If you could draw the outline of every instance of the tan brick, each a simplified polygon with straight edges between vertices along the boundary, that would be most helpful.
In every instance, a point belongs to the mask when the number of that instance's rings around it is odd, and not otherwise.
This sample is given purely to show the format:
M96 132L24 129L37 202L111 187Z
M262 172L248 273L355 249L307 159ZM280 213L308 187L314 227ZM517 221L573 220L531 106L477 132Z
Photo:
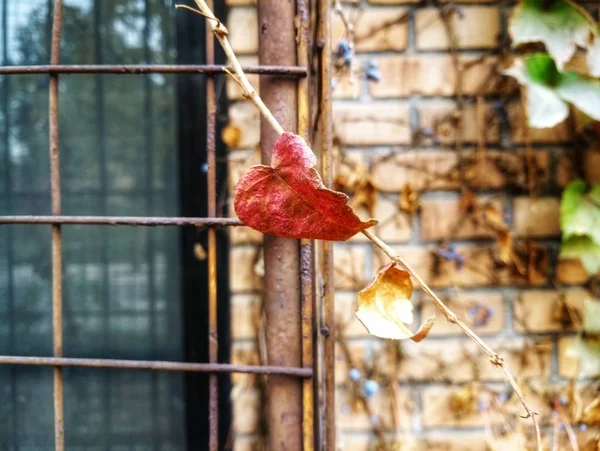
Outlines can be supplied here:
M456 153L448 151L436 151L430 152L408 151L404 152L400 151L388 157L374 157L372 167L372 177L374 185L382 192L400 192L408 182L418 191L426 189L455 189L459 186L458 179L439 176L448 173L456 166L457 160Z
M580 450L587 451L596 451L599 444L598 441L600 437L600 430L597 428L589 428L584 431L578 430L577 428L573 428L575 433L577 437L577 442ZM557 449L564 450L573 449L569 437L564 433L559 435L558 445ZM596 450L593 448L596 447Z
M233 418L232 425L233 431L237 434L253 434L258 432L261 419L261 399L259 390L247 388L238 391L232 398L232 414Z
M373 451L380 444L374 434L356 433L348 432L338 437L337 445L339 450L348 451ZM400 432L393 432L393 436L387 437L386 445L392 450L421 451L429 450L427 448L423 448L420 440L413 434L409 432L404 433Z
M486 151L483 160L478 152L464 152L463 171L465 179L470 183L473 188L486 189L497 189L509 185L524 190L528 188L528 172L526 154L522 153L495 151ZM548 153L541 151L532 151L530 155L535 167L535 180L538 185L547 183L550 176L550 159Z
M233 445L232 451L255 451L259 445L258 444L258 438L254 437L240 436L235 435L232 437Z
M236 185L244 172L252 166L260 163L260 156L257 151L253 149L254 150L247 150L230 152L228 158L228 176L229 190L233 193Z
M499 293L493 293L482 291L462 292L460 303L454 295L449 299L445 299L446 303L457 315L461 319L479 335L498 333L503 330L504 324L504 303L503 296ZM462 336L463 332L455 325L446 320L434 303L425 297L421 312L421 318L427 318L434 315L438 318L435 325L429 333L431 337L451 335L458 335ZM492 309L492 315L484 325L479 325L474 324L474 318L469 312L472 307L478 303Z
M451 96L456 95L455 76L452 59L449 55L396 55L380 57L377 61L383 78L378 82L369 82L369 89L372 96L376 98L395 97L403 97L418 94L426 96ZM493 81L499 77L495 71L496 58L486 57L478 64L474 64L464 71L462 75L462 90L464 94L471 95L492 93ZM460 56L461 63L471 63L480 58L474 56Z
M367 330L365 328L355 316L355 312L357 305L357 294L354 292L337 292L335 295L335 304L336 322L343 326L343 333L345 337L353 338L360 337L369 337Z
M433 247L418 246L393 247L428 283L435 287L455 286L474 287L478 286L515 284L520 285L530 284L526 279L511 268L496 266L493 247L470 247L461 245L456 247L456 252L465 257L466 263L460 270L453 261L440 261L439 267L434 268ZM538 285L548 283L545 276L535 271L531 284ZM382 262L388 261L384 258L379 257Z
M600 144L596 143L593 147L587 150L584 154L583 168L585 180L590 184L600 184Z
M494 7L475 7L461 7L463 17L462 19L456 14L452 15L451 24L456 34L456 41L458 48L464 49L487 48L493 48L497 46L497 39L500 32L501 18L499 9ZM420 50L441 50L449 48L449 41L446 29L437 8L424 8L416 11L415 23L416 29L416 47Z
M241 131L241 137L238 148L243 149L254 149L260 140L260 116L258 111L254 104L248 101L240 101L232 103L229 107L229 123L238 127Z
M580 339L576 337L561 337L558 344L559 352L559 372L560 376L568 378L579 377L596 377L600 376L600 365L597 361L597 353L600 346L597 340L591 339L583 339L583 346L589 346L590 351L586 354L585 353L579 358L579 353L578 348L582 345L577 343Z
M360 95L362 81L362 77L359 69L356 69L356 74L352 77L346 74L336 76L334 80L333 95L333 99L357 99ZM361 63L358 63L359 67Z
M341 386L346 383L349 383L349 371L353 368L358 369L363 377L366 372L367 367L371 365L376 361L379 373L385 374L389 373L389 365L387 353L383 352L387 343L383 340L370 337L370 339L357 341L351 340L351 330L348 328L342 332L349 356L344 352L342 346L337 342L336 347L335 378L336 386ZM353 321L358 322L355 318Z
M260 324L260 314L261 296L257 295L233 295L231 298L232 313L230 317L231 331L231 335L232 339L248 339L255 338Z
M263 234L253 229L243 226L238 227L233 227L229 230L231 243L235 245L242 244L261 244L263 240ZM233 206L231 206L230 211L234 216Z
M397 388L393 396L386 388L382 386L379 392L368 401L372 411L377 417L376 421L383 425L389 429L393 428L392 417L392 411L395 411L396 416L399 420L397 426L397 431L407 430L410 426L408 419L412 416L413 404L412 396L410 390ZM362 406L356 406L353 410L352 405L353 398L350 393L350 389L339 390L337 394L338 414L336 420L340 427L341 431L368 431L372 430L372 420L366 413Z
M261 360L258 351L258 347L254 341L245 341L233 340L231 348L231 364L236 365L261 365ZM253 374L233 373L231 377L234 392L255 387L257 376Z
M569 155L565 153L560 156L557 169L557 184L562 187L567 185L569 182L582 177L590 184L596 184L600 183L600 147L593 147L583 152L583 156L580 171L577 171L573 166L573 162Z
M489 381L504 381L504 373L498 368L491 364L487 355L481 352L477 345L470 341L448 339L442 340L429 339L417 344L407 341L405 348L408 357L402 371L414 376L416 380L429 380L442 379L454 382L465 382L477 379ZM522 357L524 353L528 355L532 354L532 349L521 337L511 339L494 339L486 340L489 345L504 358L507 366L515 376L523 378L550 376L550 345L540 346L540 352L530 359L524 364ZM443 362L442 367L434 361ZM422 374L429 374L425 379Z
M551 237L560 235L559 213L560 199L549 197L534 198L526 197L518 197L513 200L514 212L514 226L513 230L515 235L533 237Z
M457 400L459 405L461 400L468 391L462 386L427 387L423 393L423 423L426 428L447 427L471 427L476 426L480 427L489 423L493 425L505 424L506 419L506 412L522 412L523 408L516 396L511 396L509 400L504 403L500 400L494 401L495 393L506 393L506 385L494 385L490 386L486 386L486 390L480 390L476 385L474 391L476 403L480 402L482 406L487 408L486 413L479 412L476 405L473 411L458 415L451 403L453 399ZM542 424L546 424L549 418L549 411L546 400L542 397L533 394L523 383L521 388L529 406L538 414L538 421ZM531 427L531 420L523 418L518 420L518 426L528 432ZM501 410L489 406L500 404ZM523 448L497 448L500 449L521 449Z
M556 277L559 282L567 284L582 284L588 281L590 277L579 259L571 258L566 259L559 259L556 266Z
M449 151L401 151L386 157L374 156L371 170L374 185L382 192L400 192L406 183L411 183L415 190L449 190L458 188L461 173L457 165L458 161L456 153ZM509 152L487 151L482 165L476 152L465 152L463 162L462 173L474 188L487 189L499 189L509 183L527 188L527 181L526 177L527 169L525 161L520 154ZM542 183L547 181L549 174L549 158L547 152L532 152L537 165L542 172L539 179ZM512 174L509 179L506 175L505 171Z
M460 397L465 388L448 386L440 387L434 386L425 388L422 395L423 408L422 417L424 428L447 427L483 426L486 421L486 416L482 415L477 409L477 402L484 402L488 399L488 395L475 389L475 401L467 404L471 406L472 411L463 415L458 415L451 407L451 400L455 397ZM494 424L499 424L503 423L503 418L495 412L491 412L491 418L488 419Z
M531 143L555 143L564 142L569 139L569 133L567 121L559 124L552 128L528 128L526 124L525 116L519 103L511 103L508 108L508 114L511 127L511 132L512 140L517 144L526 144L526 135L528 133Z
M366 252L366 246L334 245L334 277L336 289L360 290L366 285L367 281L365 274Z
M378 225L374 227L373 231L382 239L388 243L399 243L409 241L412 234L410 220L408 216L398 210L398 203L391 200L379 197L375 212L375 217L380 221Z
M481 216L477 214L464 214L461 210L459 199L432 199L421 201L422 208L421 213L421 238L425 240L434 240L446 238L456 239L461 238L480 238L493 237L494 233L492 229L485 224L481 222ZM499 212L503 211L501 200L493 200L489 203ZM486 202L486 198L482 197L478 200L482 204Z
M464 383L475 379L489 381L504 381L504 373L490 363L489 358L475 343L461 337L437 339L432 335L418 344L408 340L400 342L385 342L368 340L354 341L347 341L347 347L351 357L351 364L345 359L339 346L337 351L336 372L336 384L347 383L350 368L357 368L362 374L366 374L365 361L376 362L377 372L397 380L409 382L441 382ZM525 378L549 376L550 372L551 344L547 341L543 341L537 346L527 342L524 338L513 338L511 339L492 339L486 340L493 349L500 353L515 376ZM392 346L397 343L402 352L402 358L397 365L393 364L388 346ZM444 322L445 318L438 314L438 322ZM522 359L525 353L529 359ZM432 333L436 328L437 324L433 326Z
M559 296L563 294L562 298L568 307L573 311L576 316L575 320L576 322L582 318L584 300L592 295L587 290L578 287L576 288L571 288L560 291L550 290L526 290L521 293L515 302L514 307L514 321L515 329L521 332L527 331L532 333L555 332L566 330L573 330L574 325L567 319L570 318L569 311L563 308ZM562 322L562 318L569 322Z
M368 0L370 4L383 5L397 5L415 3L417 3L421 0Z
M481 432L469 433L458 433L458 431L452 431L452 433L447 435L443 433L432 433L421 440L422 447L419 451L423 450L434 451L488 451L489 448L486 442L486 438L485 434Z
M551 366L552 344L551 340L547 338L540 338L535 340L519 337L506 339L507 338L490 340L491 347L504 358L507 367L511 373L519 379L536 379L549 377L551 373ZM505 380L504 372L499 368L491 364L488 357L484 354L480 354L481 358L480 363L481 377L485 380Z
M395 23L407 13L408 9L401 7L384 7L380 8L367 8L361 15L355 30L355 48L357 52L374 51L396 51L403 50L407 47L408 39L408 27L406 21L402 23ZM339 40L345 36L345 28L342 21L338 15L332 12L332 46L335 49ZM387 23L394 24L383 29L382 25Z
M256 9L251 7L235 7L229 9L227 21L229 36L229 40L236 54L254 54L258 52L258 22Z
M439 140L443 144L450 144L455 142L457 135L457 129L454 118L457 112L455 102L451 101L433 101L420 104L419 106L420 128L432 128ZM486 104L483 113L484 118L487 119L479 131L477 116L477 108L475 104L466 104L463 109L462 132L464 141L475 143L479 140L480 134L485 137L488 143L497 142L499 139L499 132L498 123L490 119L494 118L494 113L491 106Z
M243 99L244 92L240 85L230 77L227 78L226 86L228 99L233 100L239 100ZM239 56L238 59L242 66L249 66L258 64L258 57L255 55L250 55L246 56ZM247 74L248 79L256 91L259 92L259 76L256 74Z
M255 246L241 246L232 248L230 258L230 288L233 293L258 291L262 289L262 279L255 271L255 267L258 257L258 248Z
M398 102L376 102L356 104L343 102L334 104L334 125L336 134L344 145L366 145L405 144L410 142L410 130L408 125L409 113L409 108L406 103Z

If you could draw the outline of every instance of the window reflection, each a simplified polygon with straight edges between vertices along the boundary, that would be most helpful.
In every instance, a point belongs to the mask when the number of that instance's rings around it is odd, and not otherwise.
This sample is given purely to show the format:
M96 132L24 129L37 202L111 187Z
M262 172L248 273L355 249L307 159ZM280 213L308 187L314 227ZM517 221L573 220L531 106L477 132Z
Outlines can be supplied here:
M177 215L174 83L173 76L89 75L62 76L60 82L60 136L63 213L69 215ZM177 231L173 229L147 229L63 226L65 356L178 360L182 358ZM156 373L65 368L65 416L66 445L69 450L107 449L184 450L182 376L174 373ZM61 63L66 64L174 63L173 7L162 0L65 0ZM48 78L42 75L0 77L0 214L50 214L48 143ZM52 354L50 227L21 225L0 227L0 354L48 356ZM0 367L0 450L53 450L52 370L48 368ZM48 64L51 11L48 0L0 0L0 51L3 65Z

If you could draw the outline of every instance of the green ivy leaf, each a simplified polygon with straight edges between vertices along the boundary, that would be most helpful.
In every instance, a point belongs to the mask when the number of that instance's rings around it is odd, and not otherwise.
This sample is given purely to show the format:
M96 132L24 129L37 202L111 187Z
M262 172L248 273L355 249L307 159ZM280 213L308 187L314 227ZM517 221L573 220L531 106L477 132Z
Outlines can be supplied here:
M578 109L596 120L600 120L600 81L586 78L575 72L568 72L560 75L562 76L556 91L561 98L573 104Z
M560 258L579 258L588 274L592 275L600 271L600 245L596 244L589 236L573 236L562 241L561 247Z
M548 87L554 87L558 85L561 78L561 74L558 70L554 61L550 55L546 53L534 53L525 57L525 67L528 75L533 82L544 85Z
M561 228L563 235L563 239L567 240L572 237L587 237L597 245L600 245L600 185L596 185L588 192L587 184L580 179L570 183L564 191L561 202L560 213Z
M514 45L531 42L543 42L547 50L555 60L560 71L564 69L564 64L571 59L578 45L584 47L588 47L590 37L593 32L592 20L582 8L567 0L554 0L550 2L543 0L523 0L513 11L509 27L509 31Z
M537 53L527 56L524 60L516 59L512 67L503 72L517 79L521 84L527 88L527 113L529 126L536 128L552 127L566 119L569 113L569 109L565 101L572 103L578 109L594 119L600 120L600 81L587 78L575 72L560 73L551 57L544 53Z
M533 55L525 60L516 59L513 66L503 72L505 74L514 77L519 83L527 88L526 104L527 110L528 126L535 128L544 128L551 127L565 120L569 114L569 110L567 105L557 94L553 89L542 84L541 81L550 79L552 77L544 75L542 60Z
M584 302L584 323L583 328L586 333L593 334L600 334L600 301L597 300L587 299Z

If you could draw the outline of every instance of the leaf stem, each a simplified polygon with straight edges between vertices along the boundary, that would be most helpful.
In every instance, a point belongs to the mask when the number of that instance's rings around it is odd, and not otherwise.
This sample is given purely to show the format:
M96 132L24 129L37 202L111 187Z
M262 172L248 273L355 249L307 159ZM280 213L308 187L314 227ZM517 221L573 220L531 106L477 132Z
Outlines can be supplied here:
M393 261L401 265L409 272L419 285L430 297L445 316L449 322L455 324L483 350L488 356L492 365L500 368L504 373L506 379L521 402L527 413L527 417L531 417L533 422L536 435L537 450L541 451L541 438L539 426L536 417L536 413L528 406L522 393L518 385L513 376L507 368L503 358L481 339L478 335L459 319L455 313L442 301L421 277L402 257L395 253L393 249L374 234L368 230L361 231L374 245L380 249Z
M241 66L227 37L229 33L227 29L224 25L213 13L207 3L203 0L194 0L203 16L207 18L210 25L215 36L221 45L237 77L237 81L245 92L245 97L252 101L257 107L261 113L273 127L279 135L283 134L284 130L277 120L262 100L248 79ZM181 5L176 6L181 8Z

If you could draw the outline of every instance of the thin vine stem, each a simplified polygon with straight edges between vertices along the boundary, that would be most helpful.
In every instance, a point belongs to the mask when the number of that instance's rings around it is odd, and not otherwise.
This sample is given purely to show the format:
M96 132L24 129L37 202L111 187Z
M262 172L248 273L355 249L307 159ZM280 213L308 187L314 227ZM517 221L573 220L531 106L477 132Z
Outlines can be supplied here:
M203 0L194 0L202 16L207 18L213 33L221 45L237 77L237 81L243 89L246 97L254 103L262 114L277 132L281 136L284 132L284 130L260 97L249 81L240 64L228 39L229 32L222 22L216 17L207 3ZM182 7L182 5L176 5L176 7Z
M499 367L504 373L506 379L513 389L527 413L526 418L531 417L534 426L536 437L536 443L538 451L542 451L540 431L535 412L528 406L522 393L513 376L506 367L503 358L483 341L480 337L458 318L456 314L439 298L415 270L398 255L394 252L392 248L368 230L361 232L377 247L383 251L391 260L396 262L405 268L434 302L449 322L455 324L485 352L489 357L492 365ZM204 0L194 0L202 15L207 18L214 34L222 46L237 77L237 81L243 88L247 98L253 102L279 135L283 134L284 130L277 120L262 100L249 81L240 64L228 40L228 31L219 19L215 17L211 9Z
M485 352L488 356L492 365L500 368L504 373L506 379L513 389L527 413L527 417L531 417L533 422L536 435L537 450L541 451L541 435L535 412L528 406L524 397L514 377L507 368L503 358L488 345L471 329L463 322L456 315L436 294L414 269L388 245L368 230L361 232L377 247L383 251L391 260L399 264L405 268L417 282L420 287L425 291L445 316L449 322L455 324Z

